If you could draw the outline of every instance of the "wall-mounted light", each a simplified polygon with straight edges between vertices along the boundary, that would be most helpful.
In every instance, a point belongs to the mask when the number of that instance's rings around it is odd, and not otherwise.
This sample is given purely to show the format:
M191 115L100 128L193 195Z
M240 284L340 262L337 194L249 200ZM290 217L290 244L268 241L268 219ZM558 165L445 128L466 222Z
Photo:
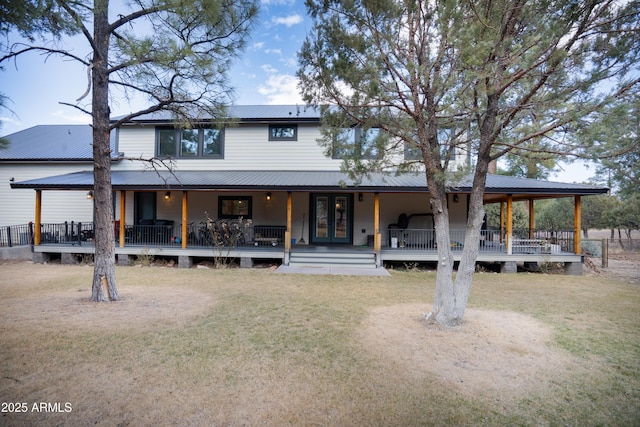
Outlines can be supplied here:
M88 193L87 191L86 197L88 200L92 200L94 198L94 194L93 191L89 191Z
M364 193L360 192L358 194L358 201L361 202L363 201L363 194Z
M454 203L458 203L459 202L459 198L458 194L454 194L453 197L453 201Z
M171 198L171 194L168 190L167 192L165 192L164 196L164 200L169 201Z
M271 201L271 196L272 198L271 192L267 192L266 195L266 201L269 202Z

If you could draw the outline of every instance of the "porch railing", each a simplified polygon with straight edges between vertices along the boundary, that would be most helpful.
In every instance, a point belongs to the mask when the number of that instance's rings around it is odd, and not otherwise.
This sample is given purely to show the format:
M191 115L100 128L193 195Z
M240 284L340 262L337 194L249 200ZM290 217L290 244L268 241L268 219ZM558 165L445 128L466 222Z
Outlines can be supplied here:
M47 223L41 224L40 231L40 244L61 244L82 245L93 241L95 235L94 230L93 223L90 222L86 223L70 221L72 222L56 223Z
M574 235L572 230L541 231L536 230L531 233L527 230L513 230L512 253L548 253L573 252ZM389 229L382 232L382 245L385 249L400 250L437 250L436 233L434 229ZM507 252L506 237L500 230L481 230L479 244L479 252ZM466 230L452 229L450 233L451 250L455 252L463 250Z
M224 222L208 222L192 223L187 226L187 247L241 247L266 245L274 247L284 245L285 226L262 226L232 221ZM125 225L125 246L182 246L182 224L175 225L167 220L165 224L145 225ZM114 233L117 241L119 238L119 229Z
M32 239L33 233L32 224L22 224L20 225L6 226L0 227L0 247L6 247L23 246L31 244L33 240Z
M187 225L187 247L218 247L283 246L286 226L265 226L231 221L223 222L191 224ZM573 230L513 230L512 253L546 253L573 252L574 236ZM182 246L182 225L174 225L171 220L152 225L125 225L125 246ZM94 234L93 223L71 222L41 224L41 244L82 245L93 244ZM437 251L436 234L435 229L389 229L382 232L382 247L386 250L418 250ZM0 228L0 246L7 246L33 243L33 233L29 225ZM480 252L507 252L505 235L499 230L482 230L478 244ZM461 229L452 229L450 233L451 248L454 252L463 250L466 231ZM119 239L119 226L116 220L114 224L114 234L116 243Z

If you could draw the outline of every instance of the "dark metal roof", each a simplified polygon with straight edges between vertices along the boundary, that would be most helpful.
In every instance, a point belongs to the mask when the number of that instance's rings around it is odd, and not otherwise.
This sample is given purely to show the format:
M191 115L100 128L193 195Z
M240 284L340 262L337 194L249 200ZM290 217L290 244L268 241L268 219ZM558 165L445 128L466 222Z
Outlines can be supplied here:
M147 170L145 171L112 171L112 185L115 190L225 190L248 191L352 191L375 192L428 192L424 174L411 174L397 175L373 174L358 184L345 174L337 171L178 171L174 172ZM560 183L497 175L488 175L486 193L491 194L566 195L585 195L606 193L608 189L589 185ZM93 175L91 171L79 172L24 181L10 184L12 188L88 190L93 187ZM450 190L455 193L467 193L471 191L470 178Z
M234 105L227 108L229 118L235 119L241 122L269 121L278 122L318 122L320 119L320 112L319 108L302 105ZM171 123L174 119L173 114L169 111L160 111L139 116L132 120L131 123ZM206 121L211 119L211 117L202 117L201 120ZM114 117L115 121L125 116Z
M0 162L40 162L45 161L49 162L92 161L93 154L92 149L92 128L88 125L38 125L3 137L10 142L8 147L0 151ZM111 139L112 156L116 157L114 132Z

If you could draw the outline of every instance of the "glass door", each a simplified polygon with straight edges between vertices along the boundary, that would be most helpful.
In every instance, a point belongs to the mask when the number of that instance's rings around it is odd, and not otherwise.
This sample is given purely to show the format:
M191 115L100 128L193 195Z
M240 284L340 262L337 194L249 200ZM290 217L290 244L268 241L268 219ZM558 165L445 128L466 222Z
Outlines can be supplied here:
M312 228L311 239L311 243L341 243L348 244L352 243L352 228L353 214L352 210L353 198L352 194L316 194L312 196L312 203L311 212L313 217L311 223Z

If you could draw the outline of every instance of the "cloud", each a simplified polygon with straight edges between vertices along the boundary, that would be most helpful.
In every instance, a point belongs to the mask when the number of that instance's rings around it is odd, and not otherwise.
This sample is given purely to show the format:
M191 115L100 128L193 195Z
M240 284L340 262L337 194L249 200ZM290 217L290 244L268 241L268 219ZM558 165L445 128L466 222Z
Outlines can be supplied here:
M22 124L22 122L13 118L5 116L0 116L0 122L2 122L2 124L10 124L16 126L21 126Z
M262 71L263 71L268 74L272 74L277 73L278 70L270 64L265 64L261 66Z
M291 15L284 17L272 17L272 22L276 24L277 25L284 25L288 27L299 24L303 22L303 20L302 16L298 14L293 14L295 15Z
M295 0L261 0L261 4L264 5L291 6L295 5Z
M280 74L270 74L264 84L258 86L258 93L266 97L267 99L267 104L273 105L292 104L302 104L304 103L300 94L297 88L298 80L294 75Z
M252 47L253 50L260 50L264 48L265 44L264 42L257 42L253 44Z

